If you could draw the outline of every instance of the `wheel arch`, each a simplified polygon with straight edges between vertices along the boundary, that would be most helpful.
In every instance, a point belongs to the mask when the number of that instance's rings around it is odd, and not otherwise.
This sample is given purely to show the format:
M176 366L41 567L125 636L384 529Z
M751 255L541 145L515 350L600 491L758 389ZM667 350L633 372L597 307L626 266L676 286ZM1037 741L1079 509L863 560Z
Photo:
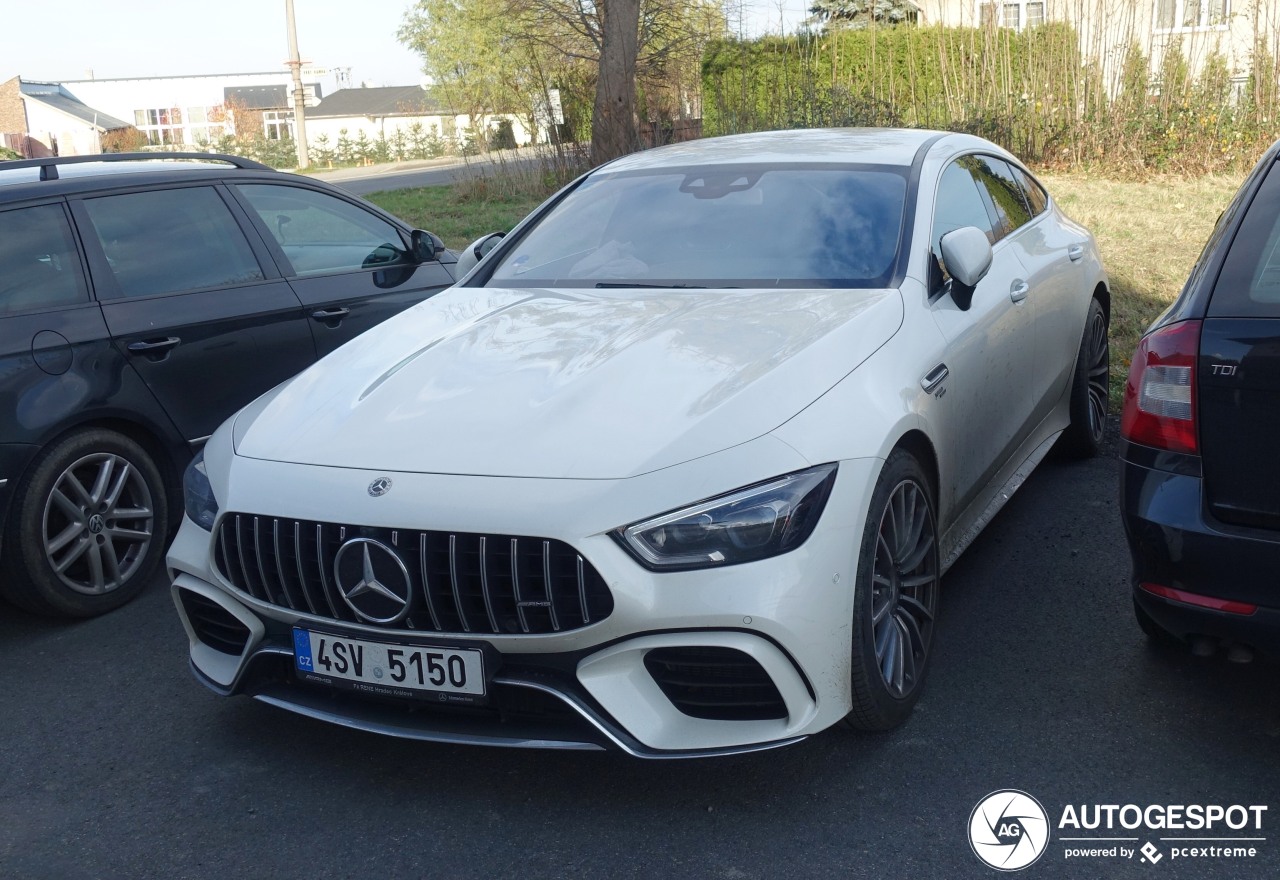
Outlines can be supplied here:
M1106 284L1100 281L1093 290L1092 298L1097 300L1101 305L1109 324L1111 317L1111 294Z
M938 461L934 445L925 432L917 428L913 428L904 433L896 442L890 451L901 449L912 455L923 467L930 482L930 486L936 505L939 498L940 479Z
M37 449L13 480L12 487L24 486L44 451L70 435L84 431L98 429L114 431L138 443L151 458L159 471L169 495L171 513L180 500L177 495L186 461L181 461L183 448L164 438L161 431L138 420L116 415L97 415L61 425L41 439ZM8 518L14 505L8 502L0 513L0 537L7 532ZM11 491L9 501L13 501Z

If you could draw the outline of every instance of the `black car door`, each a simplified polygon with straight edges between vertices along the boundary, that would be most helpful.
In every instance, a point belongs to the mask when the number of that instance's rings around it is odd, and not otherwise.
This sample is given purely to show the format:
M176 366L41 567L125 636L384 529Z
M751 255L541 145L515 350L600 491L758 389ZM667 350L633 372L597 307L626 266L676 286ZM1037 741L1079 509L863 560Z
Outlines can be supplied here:
M81 260L64 204L61 200L0 210L0 411L10 420L0 434L2 444L37 444L76 415L103 407L129 406L124 389L125 362L112 347L101 311L90 297ZM0 480L11 480L17 473L0 473Z
M239 407L314 362L315 350L300 302L278 272L256 233L246 234L247 221L214 184L114 193L70 202L87 251L96 292L111 336L189 442L203 439Z
M375 325L454 282L448 269L438 261L418 263L411 258L405 234L395 225L369 208L340 196L301 185L286 183L241 183L232 187L267 239L310 318L317 351L320 357Z

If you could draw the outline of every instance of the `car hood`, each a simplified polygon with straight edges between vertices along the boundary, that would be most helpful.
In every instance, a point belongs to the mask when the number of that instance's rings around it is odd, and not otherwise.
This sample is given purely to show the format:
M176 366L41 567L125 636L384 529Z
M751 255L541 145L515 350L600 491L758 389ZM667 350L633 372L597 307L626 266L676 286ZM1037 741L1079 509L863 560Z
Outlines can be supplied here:
M897 290L590 290L524 290L452 288L368 331L241 413L234 432L239 456L304 464L392 471L550 478L618 479L664 468L754 439L778 427L827 391L895 333L903 317Z

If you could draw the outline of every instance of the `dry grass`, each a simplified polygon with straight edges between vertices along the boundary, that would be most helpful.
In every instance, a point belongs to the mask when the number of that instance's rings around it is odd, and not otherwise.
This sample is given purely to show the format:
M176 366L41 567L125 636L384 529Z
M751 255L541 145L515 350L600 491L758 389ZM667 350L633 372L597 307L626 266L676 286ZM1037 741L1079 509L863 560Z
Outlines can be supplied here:
M1112 285L1112 403L1117 406L1132 354L1143 331L1178 295L1217 218L1240 184L1240 179L1224 177L1180 178L1153 178L1140 182L1121 182L1077 174L1045 174L1040 177L1066 214L1094 232Z

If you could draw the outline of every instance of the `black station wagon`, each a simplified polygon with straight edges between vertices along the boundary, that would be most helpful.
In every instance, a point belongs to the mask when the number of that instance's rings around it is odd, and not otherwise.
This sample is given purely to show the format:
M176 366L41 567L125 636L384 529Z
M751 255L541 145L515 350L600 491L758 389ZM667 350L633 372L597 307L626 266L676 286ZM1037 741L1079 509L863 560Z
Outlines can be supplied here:
M177 512L181 473L206 437L235 410L368 328L453 283L455 258L434 234L409 228L395 218L329 185L228 155L144 153L0 162L0 537L0 594L18 606L43 615L92 616L116 608L138 593L161 560Z

